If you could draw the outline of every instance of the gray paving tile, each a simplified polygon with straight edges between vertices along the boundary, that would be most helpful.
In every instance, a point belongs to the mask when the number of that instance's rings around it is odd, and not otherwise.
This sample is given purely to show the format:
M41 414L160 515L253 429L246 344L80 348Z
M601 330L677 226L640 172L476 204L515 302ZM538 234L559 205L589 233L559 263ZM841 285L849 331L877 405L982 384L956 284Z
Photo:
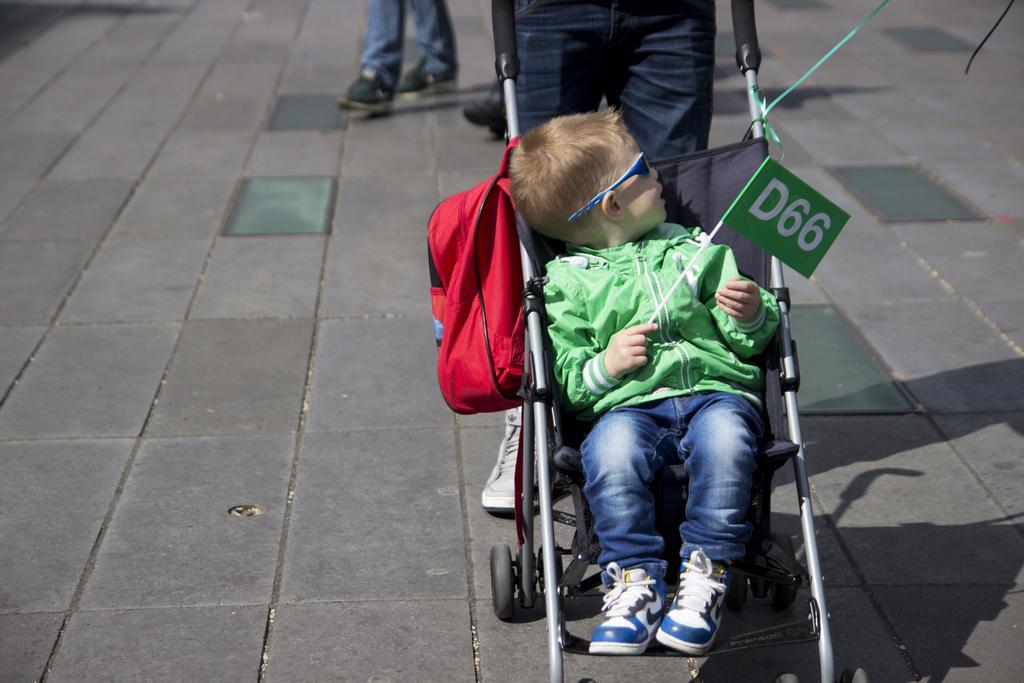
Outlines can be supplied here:
M924 126L917 120L888 120L879 129L880 134L890 141L908 156L927 164L944 162L957 164L969 162L974 163L1000 164L1004 161L1000 154L1002 150L994 149L984 144L982 140L967 132L959 125L944 123L940 116L931 117L929 125Z
M209 64L213 61L226 43L231 30L241 18L241 13L249 3L244 0L230 0L220 3L202 3L184 19L177 29L160 47L151 58L151 63L160 64Z
M945 437L982 481L998 504L1002 506L1018 525L1023 524L1024 510L1024 455L1020 447L1021 438L1024 433L1024 417L1019 413L993 413L995 414L943 415L935 417L936 423Z
M0 235L1 239L54 239L61 238L97 241L106 233L134 186L134 181L127 179L107 178L77 180L48 180L39 185L7 222L7 226Z
M273 634L267 673L267 681L325 680L382 681L443 680L464 681L475 680L468 605L463 601L428 600L412 602L361 602L315 605L282 605L278 610Z
M39 613L33 614L0 616L0 652L4 653L4 671L0 676L0 680L13 682L20 681L34 681L40 678L57 637L63 618L63 613Z
M356 428L433 427L448 423L452 416L438 392L435 375L436 351L429 315L421 318L326 321L321 324L314 363L310 413L306 431L330 431Z
M151 173L175 178L190 177L226 177L237 178L243 166L252 142L252 134L246 131L235 132L203 131L194 131L182 129L171 136L151 168Z
M204 132L220 132L255 131L263 119L266 107L266 98L260 95L248 94L234 94L226 96L221 92L211 92L210 87L205 89L194 98L188 111L181 121L180 129L187 131Z
M418 114L404 118L397 116L384 118L352 119L345 140L342 161L342 172L344 176L377 172L430 172L432 163L432 155L429 149L429 127L422 124L422 119Z
M297 47L293 53L293 57L285 69L277 91L281 94L303 94L315 92L328 92L337 97L357 75L359 68L348 63L347 54L344 64L323 63L320 53L325 53L334 58L344 52L334 47L314 50Z
M191 314L192 318L263 317L313 317L318 292L325 238L317 236L290 236L286 237L250 237L242 239L219 239L201 285Z
M246 64L261 63L278 65L287 60L290 50L288 45L275 40L260 40L256 39L242 40L235 39L230 42L218 57L218 64Z
M818 419L808 420L806 432L813 441L808 450L816 495L838 525L840 535L869 583L890 585L991 583L1008 584L1024 578L1024 541L1014 526L1002 523L1003 513L992 503L987 494L944 441L944 437L925 418L908 416L891 418L844 418L823 422ZM951 505L950 492L955 492L955 504Z
M474 135L483 130L467 125L456 127L436 127L435 144L439 170L455 172L479 172L481 182L498 171L504 151L503 146L492 139L490 135Z
M235 607L79 612L71 618L64 643L56 657L48 680L81 683L113 680L153 681L160 680L242 680L254 677L259 665L259 657L267 615L265 607Z
M8 129L0 131L0 169L5 180L24 179L36 180L44 174L74 138L74 134L62 132L27 132Z
M0 559L0 568L5 578L0 597L0 613L19 612L62 611L68 608L128 458L132 445L130 440L74 440L49 442L5 442L0 450L0 460L4 473L0 484L0 541L5 549Z
M139 434L178 335L179 324L125 324L117 325L61 327L52 330L0 413L0 436L7 438L38 437L135 436Z
M142 175L154 154L188 103L192 91L202 75L200 70L194 67L151 67L136 72L121 91L105 107L53 170L54 177L62 178L124 177L136 178Z
M184 9L162 8L130 14L116 24L89 53L89 59L106 64L123 64L136 65L145 58L180 21L184 13Z
M208 240L154 240L147 241L108 242L99 251L61 312L60 321L102 321L180 320L184 318L208 249Z
M49 83L31 100L10 121L10 128L21 132L32 132L77 134L83 131L130 77L132 67L77 62L70 65L66 70L50 75L56 79ZM31 79L31 72L25 76Z
M994 217L1024 217L1024 201L1019 190L1024 182L1024 172L1010 164L949 163L951 162L934 163L930 166L938 175L961 195L973 202L983 211Z
M334 176L337 170L341 146L342 133L338 132L324 131L303 131L276 130L262 132L258 137L246 170L246 175L253 176Z
M986 222L969 224L913 224L894 226L893 232L908 243L936 272L958 292L968 297L984 309L991 302L1012 302L1018 299L1016 293L1024 289L1024 276L1018 266L1024 247L1012 226L1005 223Z
M824 164L897 164L906 162L906 156L888 140L858 121L839 121L832 119L800 120L799 126L793 126L797 134L798 142L813 156Z
M94 245L83 241L63 241L59 242L3 242L3 247L0 251L0 289L4 294L0 299L0 322L7 324L48 324L91 254Z
M1024 617L1024 603L1019 585L977 585L979 586L935 587L877 588L877 595L925 680L967 683L983 680L1016 680L1024 668L1024 654L1019 646L1019 625Z
M928 303L949 302L950 294L928 272L911 253L894 240L891 234L874 221L853 219L845 228L813 275L833 297L858 309L872 307L881 302L909 305Z
M427 265L425 240L415 240L400 235L342 234L333 236L329 253L321 314L328 316L376 314L422 314L427 310L422 291L422 283L429 280ZM378 287L363 287L356 283L379 283Z
M219 231L235 185L235 179L227 177L170 177L150 173L139 186L109 234L109 239L136 238L154 239L158 238L211 239ZM182 206L189 206L187 211L182 210Z
M432 173L373 173L364 175L344 174L341 179L335 213L335 228L338 234L369 234L382 235L388 233L423 236L429 217L439 201L437 181ZM460 175L452 180L450 194L471 187L487 178L475 175ZM380 206L388 206L388 211L380 212Z
M164 386L147 428L148 436L170 436L292 432L298 424L312 333L311 320L282 320L192 321L187 323Z
M265 603L270 601L294 442L290 435L269 437L232 437L146 440L141 447L102 546L82 600L83 609L198 606ZM252 517L229 516L228 509L239 504L259 504L266 513Z
M4 395L22 368L45 331L46 327L0 327L0 396Z
M30 192L36 183L36 179L21 178L8 179L0 180L0 226L4 225L7 218ZM0 228L0 234L4 230Z
M452 599L466 597L466 569L453 441L450 430L408 430L398 429L309 435L303 440L281 592L284 602ZM380 481L388 481L387 495L381 495ZM367 554L368 542L375 548ZM375 464L368 468L368 456Z

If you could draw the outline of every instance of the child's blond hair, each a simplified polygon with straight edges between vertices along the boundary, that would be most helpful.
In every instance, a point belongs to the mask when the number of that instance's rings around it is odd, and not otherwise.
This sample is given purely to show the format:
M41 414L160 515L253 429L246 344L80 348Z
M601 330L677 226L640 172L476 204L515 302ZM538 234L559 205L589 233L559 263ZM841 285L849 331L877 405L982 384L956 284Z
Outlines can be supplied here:
M588 212L572 223L567 218L621 175L619 152L623 144L638 150L636 142L623 125L619 110L609 109L604 111L556 117L524 134L510 162L511 193L517 209L532 228L543 235L569 242L582 243L592 226L592 215Z

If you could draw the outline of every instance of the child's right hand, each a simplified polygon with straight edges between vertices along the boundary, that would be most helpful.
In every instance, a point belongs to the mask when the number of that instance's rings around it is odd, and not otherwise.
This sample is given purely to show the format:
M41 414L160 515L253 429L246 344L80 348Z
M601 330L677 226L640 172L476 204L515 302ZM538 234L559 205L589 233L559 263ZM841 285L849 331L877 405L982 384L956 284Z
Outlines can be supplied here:
M604 363L606 371L614 378L619 379L625 374L645 365L648 361L647 354L647 335L655 331L659 326L655 323L646 323L629 327L613 335L604 356Z

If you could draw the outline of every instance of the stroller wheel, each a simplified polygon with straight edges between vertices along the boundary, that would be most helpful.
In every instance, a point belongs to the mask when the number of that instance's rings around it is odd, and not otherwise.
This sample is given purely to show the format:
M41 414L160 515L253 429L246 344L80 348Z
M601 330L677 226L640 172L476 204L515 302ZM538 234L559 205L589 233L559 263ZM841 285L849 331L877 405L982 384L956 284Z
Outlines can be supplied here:
M795 600L797 596L797 587L778 583L771 583L769 589L771 593L771 602L774 608L781 610L790 606ZM790 536L786 534L773 534L770 539L785 552L787 556L795 561L795 552L792 540Z
M733 610L740 610L746 601L748 593L748 577L743 574L734 574L726 595L726 606Z
M840 683L870 683L870 679L864 670L860 668L853 670L845 670L839 679Z
M515 580L510 549L506 544L492 546L490 556L491 592L493 609L498 619L505 621L512 618L514 609Z

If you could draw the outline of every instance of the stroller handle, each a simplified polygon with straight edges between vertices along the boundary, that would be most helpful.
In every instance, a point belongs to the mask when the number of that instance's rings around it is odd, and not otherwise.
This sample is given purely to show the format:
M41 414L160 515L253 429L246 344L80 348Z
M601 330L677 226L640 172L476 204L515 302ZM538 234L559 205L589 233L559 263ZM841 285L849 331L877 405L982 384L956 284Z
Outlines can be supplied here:
M754 0L732 0L731 4L733 25L736 48L735 54L737 66L744 75L749 69L756 71L760 68L761 56L758 42L754 11ZM494 0L495 4L500 0Z
M513 0L492 0L492 17L496 60L495 67L500 81L518 78L520 65L517 54L516 43Z

